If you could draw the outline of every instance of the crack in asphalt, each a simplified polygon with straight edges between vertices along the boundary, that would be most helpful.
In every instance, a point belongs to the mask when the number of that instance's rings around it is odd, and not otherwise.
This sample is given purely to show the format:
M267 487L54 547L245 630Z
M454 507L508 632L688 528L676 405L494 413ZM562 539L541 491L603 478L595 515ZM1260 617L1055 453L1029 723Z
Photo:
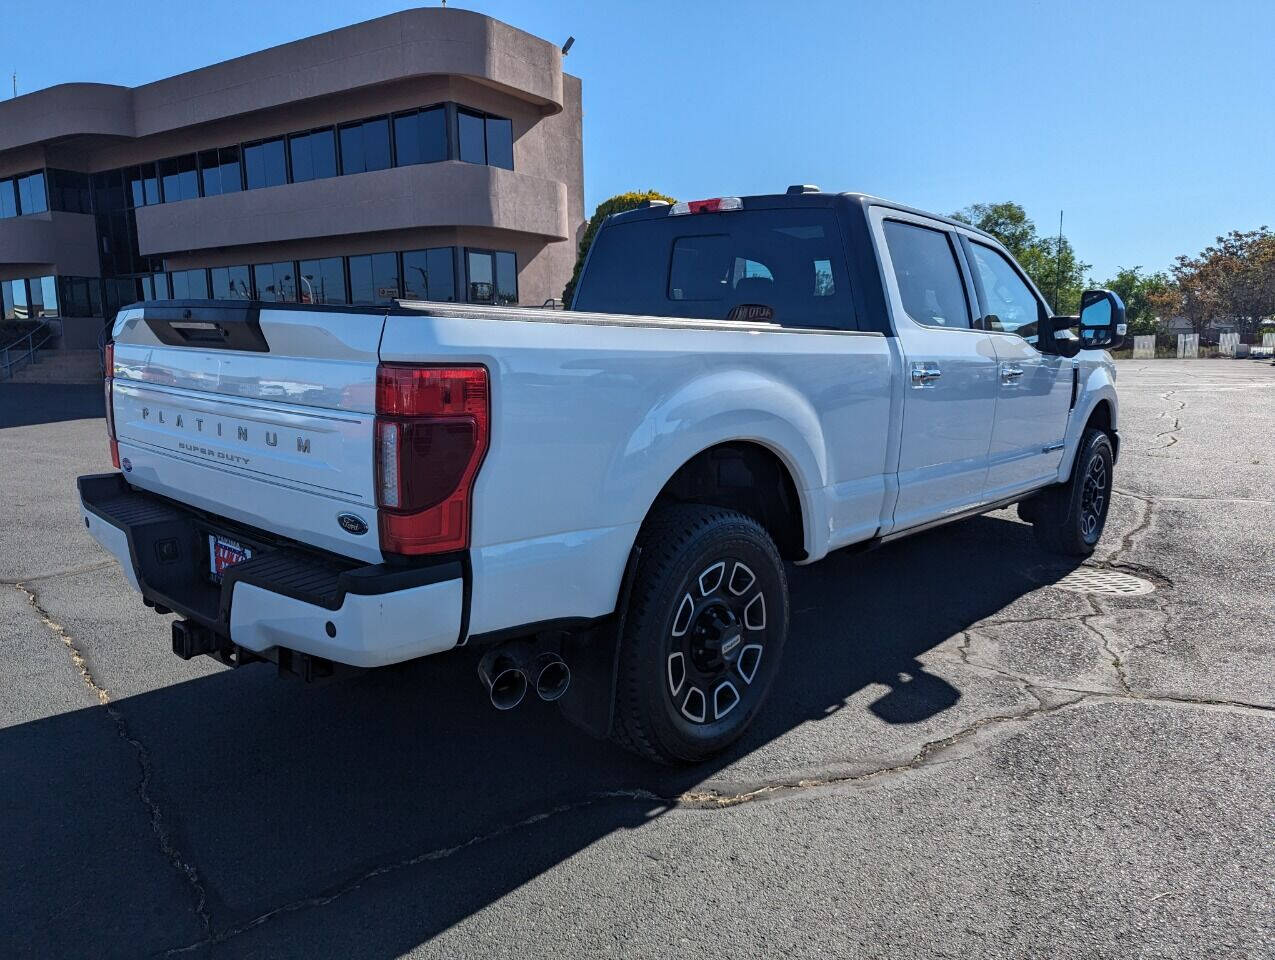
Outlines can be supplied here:
M1157 433L1150 439L1154 442L1165 436L1169 436L1169 442L1152 449L1166 449L1177 443L1180 438L1176 435L1181 429L1181 419L1176 415L1186 408L1187 404L1185 400L1173 400L1172 398L1178 391L1170 390L1159 396L1162 401L1176 403L1177 407L1172 410L1165 410L1154 419L1164 419L1173 414L1173 425L1170 429Z
M111 559L75 568L64 570L56 570L51 572L16 578L0 578L0 584L15 586L27 583L32 583L42 580L58 577L68 577L90 572L112 566L118 566L118 561Z
M212 931L212 919L207 907L207 896L195 866L186 859L174 845L164 820L163 811L150 792L153 770L149 750L130 732L127 722L119 708L112 702L109 692L92 674L82 652L66 629L40 604L38 592L23 582L11 584L23 594L38 618L63 644L81 681L94 695L114 724L118 737L132 749L140 772L137 795L149 815L151 827L163 855L182 876L194 895L196 915L206 935Z

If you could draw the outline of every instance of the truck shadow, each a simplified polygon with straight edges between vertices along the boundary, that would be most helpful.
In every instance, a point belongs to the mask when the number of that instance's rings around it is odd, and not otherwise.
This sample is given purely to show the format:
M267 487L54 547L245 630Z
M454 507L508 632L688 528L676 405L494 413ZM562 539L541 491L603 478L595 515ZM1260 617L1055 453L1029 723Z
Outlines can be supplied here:
M723 773L732 762L756 765L772 742L790 735L814 739L819 756L872 755L873 743L825 742L835 725L813 726L870 684L890 689L870 705L863 729L920 722L953 707L962 693L919 662L924 652L1073 568L1050 562L1033 543L1028 526L985 516L862 555L837 555L813 567L792 569L793 630L768 708L743 742L725 758L692 770L657 769L563 725L553 708L537 703L508 715L494 714L478 686L471 654L450 655L314 689L279 679L263 665L213 674L96 708L71 711L0 731L0 809L5 829L0 856L0 954L144 956L201 941L211 929L213 955L394 957L409 951L616 831L639 831L669 807L663 801ZM646 883L641 863L621 855L613 870ZM558 910L536 904L544 926L560 922ZM162 645L163 621L141 621ZM211 928L197 920L198 885Z

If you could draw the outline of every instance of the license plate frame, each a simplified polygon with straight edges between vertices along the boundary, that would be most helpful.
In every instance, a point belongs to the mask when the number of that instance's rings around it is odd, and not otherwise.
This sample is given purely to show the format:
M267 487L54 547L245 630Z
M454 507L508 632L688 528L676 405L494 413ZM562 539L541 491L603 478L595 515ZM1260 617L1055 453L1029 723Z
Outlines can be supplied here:
M213 532L208 532L208 576L213 583L218 584L222 582L225 571L236 564L251 559L254 554L254 548L237 539Z

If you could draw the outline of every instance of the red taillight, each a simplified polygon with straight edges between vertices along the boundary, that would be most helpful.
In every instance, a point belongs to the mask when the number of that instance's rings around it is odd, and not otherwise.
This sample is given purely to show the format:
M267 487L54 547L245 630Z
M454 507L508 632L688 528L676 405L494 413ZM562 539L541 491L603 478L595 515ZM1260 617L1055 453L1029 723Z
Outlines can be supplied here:
M489 443L489 395L487 370L482 367L449 367L382 364L377 369L375 443L375 461L381 549L389 553L416 555L463 549L468 545L473 483Z
M104 353L104 387L105 413L112 463L117 470L120 466L120 460L113 413L113 341L105 344Z

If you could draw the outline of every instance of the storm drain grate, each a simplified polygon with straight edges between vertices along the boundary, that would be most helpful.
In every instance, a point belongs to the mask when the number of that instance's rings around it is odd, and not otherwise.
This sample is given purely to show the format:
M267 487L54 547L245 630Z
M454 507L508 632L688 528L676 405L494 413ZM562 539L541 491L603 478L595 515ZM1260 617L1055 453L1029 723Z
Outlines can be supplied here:
M1126 573L1114 570L1089 567L1080 567L1068 574L1052 585L1060 589L1075 593L1111 596L1135 596L1144 595L1154 591L1155 585L1148 581Z

